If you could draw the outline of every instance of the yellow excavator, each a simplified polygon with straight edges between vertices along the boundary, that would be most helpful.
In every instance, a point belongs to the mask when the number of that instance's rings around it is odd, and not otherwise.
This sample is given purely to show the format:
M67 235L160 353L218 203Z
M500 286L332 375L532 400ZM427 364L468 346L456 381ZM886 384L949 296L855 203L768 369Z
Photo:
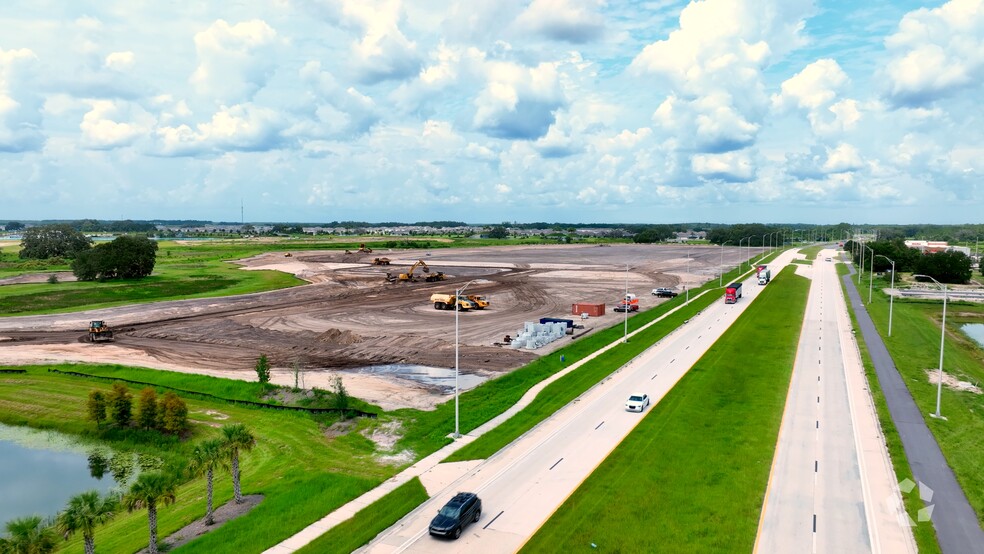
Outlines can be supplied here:
M417 278L414 273L417 268L420 268L423 273L427 274L424 278L425 281L430 282L442 281L446 279L445 275L441 272L430 273L430 269L423 260L418 260L408 269L406 273L401 273L394 277L392 274L387 274L387 280L391 282L399 281L400 282L416 282Z

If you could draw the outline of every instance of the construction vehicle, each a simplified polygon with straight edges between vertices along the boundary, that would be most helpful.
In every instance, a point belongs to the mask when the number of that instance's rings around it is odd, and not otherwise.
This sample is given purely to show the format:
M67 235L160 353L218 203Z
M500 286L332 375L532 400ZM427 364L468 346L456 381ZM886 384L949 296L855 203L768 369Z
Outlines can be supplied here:
M473 295L466 295L466 297L474 303L477 309L483 309L489 306L491 304L486 297L472 294Z
M457 297L453 294L446 294L436 293L431 295L430 300L434 305L434 308L440 310L454 310L456 303L458 310L465 311L478 308L473 301L463 297Z
M284 254L284 257L293 257L292 253L288 252Z
M377 257L370 263L373 265L390 265L391 261L389 258L383 257Z
M430 282L442 281L446 279L445 275L441 272L430 273L430 269L423 260L419 260L410 267L406 273L400 273L395 277L390 274L387 275L387 281L392 282L398 281L403 282L415 282L417 278L414 273L417 268L420 268L423 273L427 274L424 278L425 281Z
M114 340L112 330L104 321L98 320L90 321L88 333L88 342L106 342Z
M357 249L357 253L372 253L372 249L368 247L366 247L365 243L360 243L358 251Z

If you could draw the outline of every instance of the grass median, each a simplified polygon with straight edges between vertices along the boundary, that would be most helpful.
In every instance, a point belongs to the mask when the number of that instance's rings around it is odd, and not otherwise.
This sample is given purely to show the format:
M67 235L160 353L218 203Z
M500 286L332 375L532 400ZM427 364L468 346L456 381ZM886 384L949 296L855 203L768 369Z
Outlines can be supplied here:
M595 547L608 552L664 551L669 552L724 552L751 551L769 475L806 304L809 282L787 267L632 432L525 545L523 552L586 550Z

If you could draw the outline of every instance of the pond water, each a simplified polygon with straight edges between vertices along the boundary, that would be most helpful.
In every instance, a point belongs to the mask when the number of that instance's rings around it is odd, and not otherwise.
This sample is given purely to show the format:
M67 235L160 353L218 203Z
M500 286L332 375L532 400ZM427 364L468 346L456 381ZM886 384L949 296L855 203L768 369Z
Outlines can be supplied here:
M984 349L984 324L980 323L970 323L961 325L961 330L982 347Z
M450 394L454 393L455 377L455 370L451 368L442 368L410 364L385 364L352 369L348 371L365 374L390 377L409 381L439 390L443 394ZM473 388L486 381L488 377L460 372L458 378L459 390L467 390Z
M53 516L64 507L71 496L87 490L97 489L104 493L132 481L143 461L143 465L156 465L131 453L113 452L107 448L81 444L68 436L53 432L0 424L0 526L14 518L32 515Z

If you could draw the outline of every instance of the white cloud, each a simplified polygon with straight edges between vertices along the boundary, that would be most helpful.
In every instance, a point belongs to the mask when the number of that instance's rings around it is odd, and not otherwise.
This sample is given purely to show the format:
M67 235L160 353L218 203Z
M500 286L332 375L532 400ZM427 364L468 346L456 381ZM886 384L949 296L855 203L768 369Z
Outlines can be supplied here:
M100 100L91 102L91 110L85 114L80 125L82 133L82 146L93 149L109 149L132 145L139 138L147 136L155 122L151 115L138 106L125 102Z
M493 62L487 66L487 82L484 89L475 100L476 110L473 121L474 128L493 137L515 139L531 139L543 136L554 121L554 113L564 102L555 64L542 63L535 67L526 67L511 63Z
M839 90L848 82L848 78L836 61L828 58L819 60L810 64L797 74L781 84L782 94L773 96L773 104L779 107L794 105L804 109L813 111L829 105L834 101Z
M109 69L120 72L124 72L132 69L135 63L135 56L133 52L126 51L128 52L114 52L106 56L104 66Z
M979 87L984 75L984 0L952 0L937 8L916 10L906 15L900 23L897 32L886 39L885 43L892 56L885 68L887 92L889 98L898 105L925 105L965 87Z
M827 173L840 173L854 171L863 168L863 163L857 148L849 144L843 143L828 151L827 159L823 166L823 170Z
M603 5L603 0L533 0L523 13L516 19L516 23L520 28L549 38L578 44L592 41L601 37L605 30L604 19L596 10Z
M706 179L730 182L744 182L751 181L755 175L755 167L747 152L728 152L721 154L699 154L692 157L692 169L695 174Z
M38 60L34 52L25 48L14 50L0 50L0 152L22 152L40 149L43 145L45 138L41 130L42 122L41 110L43 101L35 86L35 72Z
M191 82L199 93L219 104L235 103L252 99L255 93L266 85L276 68L277 32L262 20L252 20L231 25L220 18L207 29L194 35L194 40L200 63L191 78Z

